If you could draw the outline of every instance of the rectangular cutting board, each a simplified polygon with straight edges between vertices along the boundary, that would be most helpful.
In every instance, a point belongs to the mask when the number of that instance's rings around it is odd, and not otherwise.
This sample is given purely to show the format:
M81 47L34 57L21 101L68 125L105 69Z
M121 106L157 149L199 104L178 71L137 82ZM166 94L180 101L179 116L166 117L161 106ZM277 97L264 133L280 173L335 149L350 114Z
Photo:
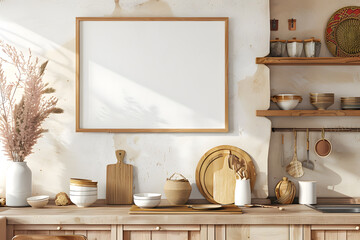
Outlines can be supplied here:
M106 204L132 204L132 200L133 176L133 166L128 164L124 164L123 160L125 156L125 150L117 150L116 152L117 164L111 164L107 165L106 186Z
M208 210L195 210L191 208L186 205L172 206L159 206L155 208L150 208L146 209L137 207L139 206L134 205L129 209L129 214L242 214L242 210L238 207L234 205L224 206L220 209Z

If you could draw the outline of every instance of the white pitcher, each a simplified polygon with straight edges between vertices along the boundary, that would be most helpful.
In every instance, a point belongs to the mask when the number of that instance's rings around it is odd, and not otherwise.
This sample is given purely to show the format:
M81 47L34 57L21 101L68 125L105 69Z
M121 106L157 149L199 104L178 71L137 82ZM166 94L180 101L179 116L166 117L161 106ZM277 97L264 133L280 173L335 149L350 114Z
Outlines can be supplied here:
M236 179L235 196L235 205L239 206L243 206L247 204L251 204L251 194L250 183L250 179Z

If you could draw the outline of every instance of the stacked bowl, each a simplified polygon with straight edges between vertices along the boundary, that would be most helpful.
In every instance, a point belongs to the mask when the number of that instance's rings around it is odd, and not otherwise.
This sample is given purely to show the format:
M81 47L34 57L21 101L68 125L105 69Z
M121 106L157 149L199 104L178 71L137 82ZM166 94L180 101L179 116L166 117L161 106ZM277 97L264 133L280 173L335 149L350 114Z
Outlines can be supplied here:
M93 204L97 199L97 182L93 182L92 180L85 179L71 178L70 181L70 199L76 206L81 207L87 207Z
M359 110L360 108L360 97L342 97L341 100L341 108L344 110Z
M157 193L141 193L137 194L134 194L134 204L141 208L153 208L159 205L161 201L161 194Z
M317 108L319 110L325 110L329 107L334 104L334 93L310 93L310 100L311 104Z

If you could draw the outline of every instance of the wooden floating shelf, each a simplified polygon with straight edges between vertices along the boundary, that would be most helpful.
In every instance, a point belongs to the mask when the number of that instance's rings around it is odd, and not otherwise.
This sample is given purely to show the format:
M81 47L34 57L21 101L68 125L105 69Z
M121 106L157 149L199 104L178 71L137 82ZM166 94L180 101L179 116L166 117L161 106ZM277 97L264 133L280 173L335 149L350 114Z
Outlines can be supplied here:
M301 57L297 58L287 57L260 57L255 59L257 64L276 65L360 65L360 57L321 57L313 58Z
M360 116L360 110L257 110L256 113L257 116L268 117L302 117L321 116Z

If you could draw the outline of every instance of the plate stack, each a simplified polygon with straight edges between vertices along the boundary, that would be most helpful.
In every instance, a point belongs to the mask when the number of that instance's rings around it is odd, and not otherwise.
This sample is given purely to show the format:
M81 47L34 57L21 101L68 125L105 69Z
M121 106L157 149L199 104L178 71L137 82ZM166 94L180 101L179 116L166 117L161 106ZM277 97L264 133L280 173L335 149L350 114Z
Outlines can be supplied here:
M360 108L360 97L342 97L341 100L341 108L344 110L359 110Z
M310 93L310 100L311 104L317 108L319 110L325 110L329 107L334 104L334 93Z
M93 204L97 199L97 182L93 182L92 180L85 179L71 178L70 181L70 199L73 203L79 207L87 207Z

